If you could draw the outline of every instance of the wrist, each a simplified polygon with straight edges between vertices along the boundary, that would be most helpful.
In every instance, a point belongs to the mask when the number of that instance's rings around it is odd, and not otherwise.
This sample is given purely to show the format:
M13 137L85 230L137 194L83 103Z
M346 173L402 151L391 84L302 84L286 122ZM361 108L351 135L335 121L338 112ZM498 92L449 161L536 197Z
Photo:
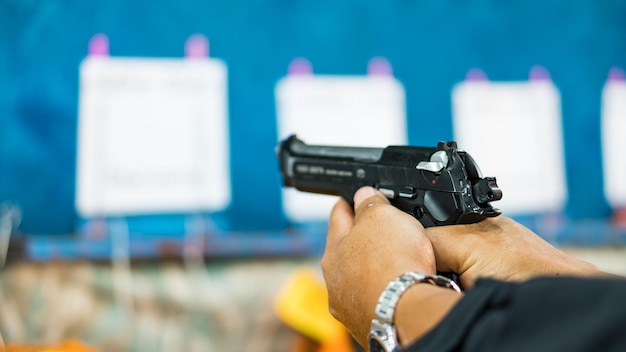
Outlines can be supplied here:
M537 277L544 276L573 276L586 277L601 276L604 274L593 264L569 255L567 253L557 250L549 256L546 256L540 260L534 259L535 265L527 270L519 270L511 279L511 281L523 281ZM524 268L520 263L519 268Z
M420 338L439 324L456 303L462 298L462 294L446 288L422 283L410 287L402 296L398 302L394 319L394 324L396 327L399 345L404 348Z
M400 347L405 345L422 335L440 321L443 317L456 302L459 297L460 288L455 282L442 276L429 275L416 272L409 272L399 276L388 284L381 294L375 309L375 316L371 323L370 332L368 336L369 351L398 351ZM396 326L397 322L402 325L402 332L400 338L404 341L401 346ZM399 308L398 305L401 301L404 308ZM430 289L426 287L434 288L435 290ZM401 313L396 313L401 309Z

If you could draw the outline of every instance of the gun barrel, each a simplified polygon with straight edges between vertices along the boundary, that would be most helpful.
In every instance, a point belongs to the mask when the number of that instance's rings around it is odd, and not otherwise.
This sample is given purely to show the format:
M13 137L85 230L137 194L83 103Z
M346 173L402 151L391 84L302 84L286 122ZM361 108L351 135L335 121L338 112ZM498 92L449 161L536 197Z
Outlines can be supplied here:
M320 145L308 145L293 135L284 142L284 148L287 148L294 156L311 156L323 158L346 159L365 162L374 162L380 159L384 150L383 148L361 147L324 146Z
M343 196L346 200L351 201L352 195L359 187L370 184L364 177L366 171L358 166L374 163L380 159L383 153L383 148L352 147L332 146L308 145L293 135L280 144L277 151L280 161L284 184L306 192Z

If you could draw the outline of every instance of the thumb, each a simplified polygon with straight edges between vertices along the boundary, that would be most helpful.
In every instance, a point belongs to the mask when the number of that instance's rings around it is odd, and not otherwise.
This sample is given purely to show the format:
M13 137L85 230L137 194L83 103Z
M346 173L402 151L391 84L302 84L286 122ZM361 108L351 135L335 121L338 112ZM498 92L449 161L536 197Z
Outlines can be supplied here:
M357 190L354 195L354 203L355 213L362 212L363 209L368 208L378 203L386 204L390 204L388 199L384 195L374 188L370 186L364 186Z

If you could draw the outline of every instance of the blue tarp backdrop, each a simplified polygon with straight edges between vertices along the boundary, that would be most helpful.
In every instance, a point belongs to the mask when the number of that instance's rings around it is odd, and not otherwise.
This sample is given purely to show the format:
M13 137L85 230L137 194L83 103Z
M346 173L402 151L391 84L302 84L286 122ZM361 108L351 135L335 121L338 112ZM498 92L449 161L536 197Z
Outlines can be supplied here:
M432 145L439 140L452 140L450 90L472 68L482 68L492 80L526 80L532 65L544 65L561 91L568 188L570 192L565 214L574 219L608 217L610 210L603 196L600 132L600 93L611 66L626 68L626 2L621 0L512 0L507 2L492 0L445 1L401 0L378 1L352 0L209 0L157 1L1 0L0 5L0 199L18 203L24 212L22 231L34 234L69 233L76 225L74 193L79 62L85 57L89 39L96 33L108 34L112 56L182 57L186 38L200 32L210 40L210 54L227 62L229 72L231 163L233 202L226 214L235 229L279 229L287 224L280 210L280 183L274 149L276 138L274 87L293 58L303 56L310 60L316 74L365 74L367 61L376 55L388 58L398 79L406 86L409 142L416 145ZM357 124L345 134L360 133ZM525 148L521 146L498 146L493 148ZM541 172L542 165L528 165Z

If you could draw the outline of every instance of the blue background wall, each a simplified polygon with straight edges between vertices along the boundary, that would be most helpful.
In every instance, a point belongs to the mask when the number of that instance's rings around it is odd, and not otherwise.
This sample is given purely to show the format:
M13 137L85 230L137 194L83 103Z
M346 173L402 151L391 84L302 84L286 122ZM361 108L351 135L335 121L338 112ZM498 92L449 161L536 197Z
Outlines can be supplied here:
M229 81L233 202L226 214L236 229L278 229L287 225L280 211L280 184L274 152L276 135L273 87L294 57L303 56L311 61L316 74L363 74L368 60L374 56L386 56L406 88L409 138L411 144L430 145L439 140L452 139L450 89L470 68L479 67L493 80L524 80L535 63L545 66L561 90L569 197L566 214L574 219L607 217L611 212L603 196L599 123L601 89L611 66L626 67L626 2L621 0L513 0L504 2L495 0L439 1L405 0L372 1L360 0L209 0L163 1L1 0L0 5L0 200L10 200L22 206L24 217L21 229L32 234L72 232L76 224L74 196L78 78L78 66L86 53L87 41L99 31L109 36L111 56L134 56L181 57L185 40L194 33L203 33L211 40L210 56L221 58L229 65ZM344 133L359 133L357 127Z

